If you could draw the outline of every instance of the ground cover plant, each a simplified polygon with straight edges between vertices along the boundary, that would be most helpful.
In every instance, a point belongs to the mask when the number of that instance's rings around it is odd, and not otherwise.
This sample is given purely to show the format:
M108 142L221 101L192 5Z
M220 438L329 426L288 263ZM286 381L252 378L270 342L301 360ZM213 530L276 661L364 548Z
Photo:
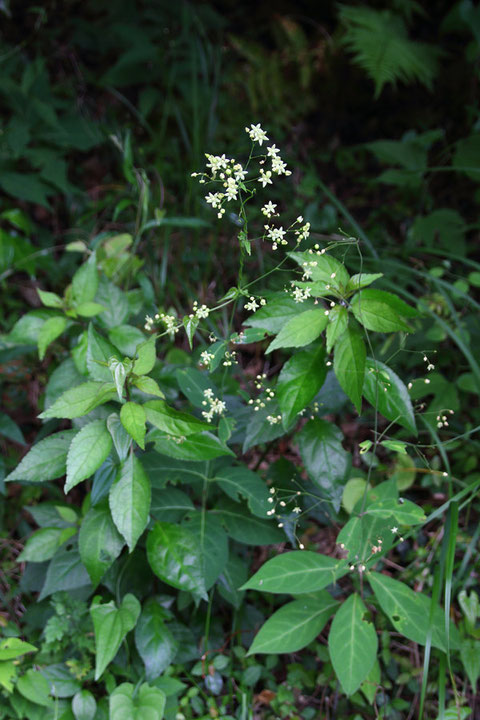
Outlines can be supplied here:
M300 83L307 92L297 111L306 124L312 110L317 50L299 21L277 17L272 58L253 29L250 44L239 34L229 39L243 63L223 70L234 89L248 73L248 124L243 133L237 117L211 134L215 92L208 72L218 59L207 33L200 42L186 27L221 31L213 7L198 14L185 4L181 34L170 46L172 72L183 79L167 98L163 134L177 121L185 150L172 143L160 183L149 162L158 165L159 137L151 127L157 108L147 98L141 63L152 62L159 28L152 19L177 20L167 7L139 20L134 50L110 71L108 52L97 58L109 79L108 94L149 123L125 130L118 108L109 149L93 144L111 174L102 199L82 198L83 160L75 169L75 188L61 183L61 169L90 150L75 144L69 95L61 100L47 63L26 67L18 51L6 55L13 96L4 95L14 114L8 128L2 218L3 334L0 338L2 487L0 686L3 718L183 718L475 717L479 668L478 593L478 319L475 201L478 176L474 112L465 112L460 134L412 122L403 136L334 147L321 157L332 183L322 182L311 151L276 148L283 136L308 138L305 129L291 131L292 115L284 96ZM443 54L432 44L415 39L415 12L404 5L379 11L351 6L338 11L339 51L365 71L371 99L417 81L433 88ZM472 35L474 8L465 1L444 17L444 31ZM31 117L23 118L23 144L12 145L22 97L34 91ZM251 108L263 105L267 86L274 118L250 125ZM97 144L108 123L90 117L82 132ZM109 48L114 48L132 15L121 6ZM377 61L378 37L389 37L388 64ZM56 117L35 101L49 85ZM17 194L11 178L22 168L28 178ZM474 62L476 40L471 40L464 63ZM188 102L200 93L203 99L192 114ZM445 194L453 176L462 192ZM24 195L36 179L39 196ZM88 47L83 27L78 47ZM159 66L155 83L166 81ZM353 182L359 196L348 197Z

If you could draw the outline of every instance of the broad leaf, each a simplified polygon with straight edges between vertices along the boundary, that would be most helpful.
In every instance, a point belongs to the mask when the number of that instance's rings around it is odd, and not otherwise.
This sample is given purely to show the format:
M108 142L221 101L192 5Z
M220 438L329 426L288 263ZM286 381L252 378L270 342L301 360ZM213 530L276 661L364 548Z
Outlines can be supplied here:
M119 555L125 543L114 524L108 506L104 503L89 510L83 519L79 534L79 550L81 559L89 574L92 583L95 588L105 573Z
M267 299L267 303L258 310L245 321L244 325L256 328L263 329L267 332L273 334L279 333L284 326L293 318L297 316L299 312L299 304L290 296L284 293L274 294ZM302 310L313 307L313 302L307 301L301 304Z
M258 517L266 518L270 505L268 501L270 496L268 489L265 483L258 474L248 469L245 465L240 466L232 466L223 468L217 471L214 479L225 493L235 501L240 501L242 497L246 500L251 512Z
M241 558L231 553L229 559L225 567L218 580L216 588L222 597L233 606L237 610L241 607L245 592L238 589L246 582L248 572L246 564Z
M248 654L263 653L289 653L298 651L313 641L322 630L333 613L339 607L339 602L334 600L327 591L322 591L315 596L302 598L289 603L278 610L271 616L261 628L249 650Z
M45 356L46 350L50 344L62 334L68 325L68 320L63 316L55 316L57 317L52 317L45 321L38 334L38 341L37 339L39 356L40 360L43 360Z
M348 293L353 292L366 287L378 279L383 277L383 273L379 273L371 274L362 273L351 276L346 289Z
M112 327L107 334L110 340L119 350L124 356L133 357L136 355L137 348L146 343L145 336L141 330L134 326L128 324ZM135 374L142 374L138 369ZM149 361L147 365L151 365Z
M98 681L106 668L116 655L124 638L136 625L141 609L140 603L134 595L127 593L118 609L113 601L102 604L100 596L93 597L90 612L94 626L96 654L95 659L95 681Z
M21 695L34 703L45 707L49 707L53 705L53 701L50 695L50 688L48 682L38 670L29 669L26 673L19 678L16 686Z
M289 256L295 260L314 283L318 285L328 286L343 293L348 284L350 277L345 267L341 262L331 255L319 251L315 253L309 252L289 252Z
M158 429L170 435L182 437L208 430L211 427L206 423L196 418L192 415L178 411L171 407L161 400L151 400L144 404L147 420Z
M43 527L38 530L29 538L17 559L18 562L43 562L51 559L62 544L76 534L76 528L70 527L66 528L50 527Z
M266 352L267 354L278 348L299 347L305 346L316 340L327 325L328 319L323 310L317 309L302 311L286 323L277 336L269 346Z
M65 474L68 449L77 431L73 430L66 430L54 434L35 444L22 460L15 470L5 478L5 482L19 480L33 482L43 482L55 479Z
M108 340L98 333L90 322L88 330L88 341L86 357L86 361L89 374L92 380L107 382L112 382L112 373L108 366L109 359L114 357L118 360L121 360L120 354L116 347Z
M336 614L330 630L328 643L330 655L335 672L346 695L352 695L358 689L370 672L375 662L378 646L377 634L373 625L365 617L367 609L359 595L354 593L345 600Z
M106 420L107 427L113 441L114 446L120 462L122 462L126 459L132 444L132 438L125 428L120 419L120 416L116 413L111 413Z
M195 368L183 368L176 371L175 376L181 391L195 407L204 409L203 402L205 401L204 390L213 389L215 395L218 395L215 388L207 374L202 372Z
M283 367L278 380L276 392L282 415L284 429L288 428L297 416L313 399L321 387L326 377L325 352L323 345L319 344L311 349L299 352L293 355L291 359L287 361Z
M146 413L144 407L134 402L129 401L122 405L120 413L120 419L124 428L141 448L145 449L144 441L146 430Z
M150 339L137 346L136 351L136 359L133 366L133 372L137 375L144 375L149 373L154 367L156 358L156 350L155 345L156 337L152 335Z
M202 571L202 558L196 537L185 529L174 524L157 522L149 533L147 539L147 555L150 566L155 574L166 583L179 589L189 591L198 597L207 599L204 577Z
M234 452L216 436L209 432L204 432L192 434L185 437L178 437L154 431L148 434L147 440L155 442L155 448L161 453L175 459L187 461L197 461L208 460L227 455L234 456Z
M396 630L409 639L425 646L428 630L431 601L429 597L413 590L405 584L386 575L370 571L367 576L369 582L382 609L389 618ZM439 605L434 608L431 641L433 646L446 652L445 623L445 616Z
M363 393L368 402L390 421L397 422L415 435L417 435L414 412L407 388L392 369L377 360L367 358Z
M150 483L140 461L131 453L121 466L109 493L109 504L113 520L120 534L124 537L131 553L147 525L151 499L151 492Z
M351 327L347 327L346 331L337 341L335 346L334 363L334 368L335 374L341 386L344 391L352 401L358 413L361 414L361 401L365 374L366 354L366 350L364 342L359 332L355 329Z
M95 699L91 692L87 690L81 690L76 693L72 700L72 711L76 720L94 720L95 718L97 708L97 704Z
M64 490L66 494L75 486L92 475L103 463L109 454L112 447L112 438L107 428L105 420L94 420L82 428L73 439L69 448L67 458L67 475Z
M391 518L398 524L410 526L423 523L426 519L423 509L409 500L386 499L369 505L365 511L366 514L375 517L384 518Z
M0 662L15 659L31 652L36 652L38 648L16 637L9 637L0 641Z
M261 519L253 515L240 504L226 499L218 503L214 511L223 524L228 535L238 542L249 545L268 545L281 542L285 539L284 533L279 530L274 522Z
M351 302L351 308L356 318L366 329L381 332L395 332L400 331L411 332L410 326L405 322L404 317L412 317L417 315L415 309L405 303L398 297L388 292L370 289L359 291L354 295Z
M162 521L177 522L184 514L190 510L194 510L194 505L186 493L176 488L168 487L164 489L157 489L153 486L152 490L151 515L155 520Z
M166 614L164 609L155 599L151 598L145 603L135 629L135 643L138 651L144 663L147 681L155 680L172 663L178 648L177 643L165 623Z
M228 558L228 538L221 524L220 520L216 518L212 511L207 512L204 514L200 511L196 511L188 514L183 520L182 527L186 528L195 538L202 557L202 572L205 583L205 589L208 591L215 583L227 564Z
M347 329L348 323L348 312L346 308L339 304L330 310L326 332L326 345L327 353L330 353L335 344Z
M299 594L314 592L325 588L336 581L348 572L348 566L345 560L336 559L309 551L291 551L277 556L266 562L242 588L259 590L265 592Z
M318 487L322 488L338 510L340 506L344 481L349 465L349 456L342 446L342 433L334 424L321 419L309 420L297 436L301 457L310 478Z
M76 305L94 300L99 284L97 268L96 267L96 256L94 252L87 262L80 267L75 274L72 280L72 299Z
M63 418L72 419L85 415L98 406L116 397L116 391L114 383L110 382L95 382L94 381L84 383L66 391L56 402L41 414L38 416L42 419L49 418Z
M81 561L80 555L76 549L71 548L67 545L62 548L58 551L50 562L47 571L44 584L38 599L39 601L56 592L65 590L67 591L76 589L81 587L90 586L90 579Z
M166 700L165 693L161 690L155 687L150 687L145 683L141 685L137 694L134 693L135 686L129 683L124 683L116 687L109 697L109 717L113 720L162 720L164 713Z
M155 396L160 398L164 398L164 393L160 389L158 385L154 379L146 376L142 376L134 379L133 382L134 386L144 393Z

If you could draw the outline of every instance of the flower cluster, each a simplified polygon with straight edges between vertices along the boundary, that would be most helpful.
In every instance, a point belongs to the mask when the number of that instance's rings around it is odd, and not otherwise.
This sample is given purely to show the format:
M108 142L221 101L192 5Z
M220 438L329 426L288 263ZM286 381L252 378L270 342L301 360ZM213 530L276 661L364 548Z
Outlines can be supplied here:
M156 313L153 319L150 315L146 315L144 328L148 331L150 331L156 323L160 322L164 325L166 330L172 337L178 332L180 327L178 323L178 319L173 315L169 315L163 312L161 313Z
M261 306L262 306L266 304L266 300L264 298L260 298L258 303L257 300L254 296L250 296L249 300L244 306L246 310L254 312Z
M202 365L208 368L210 365L215 356L207 350L201 352L200 356L200 360Z
M207 388L209 389L204 390L203 395L205 399L202 401L202 405L206 407L209 406L208 410L202 412L202 416L210 423L215 415L222 415L226 408L225 402L215 397L212 388Z
M192 313L188 316L193 319L195 317L199 319L204 319L208 317L210 312L209 308L204 304L200 306L198 305L198 301L195 300L192 307Z

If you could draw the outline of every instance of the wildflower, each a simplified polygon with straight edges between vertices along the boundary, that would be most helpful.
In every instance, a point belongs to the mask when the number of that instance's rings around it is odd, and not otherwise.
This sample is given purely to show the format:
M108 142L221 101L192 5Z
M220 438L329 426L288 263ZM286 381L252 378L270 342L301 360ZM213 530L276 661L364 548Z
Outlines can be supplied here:
M276 158L279 154L280 152L278 148L276 148L275 144L267 148L267 153L268 157Z
M395 526L394 525L391 529L392 534L396 534L398 532L398 528Z
M268 415L267 417L267 421L268 421L270 425L274 425L280 423L282 419L282 416L280 415L274 416Z
M269 184L273 184L271 179L271 175L272 175L271 171L267 171L265 172L262 167L262 169L260 169L260 178L258 178L258 182L261 182L263 187L264 187Z
M216 156L209 154L205 154L208 162L205 166L211 169L214 176L219 170L227 168L229 161L224 154L221 156Z
M225 402L215 397L212 388L208 388L202 393L205 399L201 402L205 406L209 405L209 409L205 411L202 411L202 416L208 421L206 422L211 422L215 414L222 415L226 408Z
M212 205L213 208L219 208L221 204L221 200L223 199L223 194L219 193L210 193L204 197L207 203Z
M211 362L214 358L214 354L211 353L206 350L200 354L201 364L202 364L207 367L209 366Z
M242 181L246 178L248 171L244 169L240 163L238 163L233 166L233 171L235 179L237 182Z
M259 304L258 304L253 296L251 296L249 302L245 303L245 308L246 310L254 312L259 306Z
M269 202L265 204L262 208L262 212L265 216L270 217L274 214L275 214L275 210L277 206L277 204L273 204L270 200Z
M265 132L261 127L260 124L255 125L251 124L250 128L245 127L245 130L253 142L257 142L261 146L263 142L269 140Z
M279 158L273 156L272 161L272 171L279 175L283 174L287 175L292 174L287 169L286 163Z

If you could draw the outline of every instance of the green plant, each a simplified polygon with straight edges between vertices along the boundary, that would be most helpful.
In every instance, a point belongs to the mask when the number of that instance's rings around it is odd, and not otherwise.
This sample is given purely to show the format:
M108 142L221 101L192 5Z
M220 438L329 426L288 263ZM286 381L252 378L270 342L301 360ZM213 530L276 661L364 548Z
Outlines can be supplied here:
M310 240L310 225L300 216L288 226L279 226L277 206L262 193L282 175L291 174L279 153L258 124L246 129L253 143L247 163L208 154L207 172L198 174L201 184L214 184L206 199L221 219L235 202L239 283L210 308L195 300L190 308L155 308L150 283L132 288L133 279L142 277L131 237L100 235L90 247L76 241L66 249L87 256L62 295L38 290L44 308L25 314L3 340L10 349L35 342L41 359L52 353L60 360L46 384L40 438L5 480L42 489L48 495L30 509L38 528L27 541L19 560L30 568L41 609L63 590L73 599L55 601L55 614L46 622L39 661L65 658L68 676L83 684L65 691L75 717L104 715L108 697L111 717L174 717L179 705L194 717L209 711L215 718L250 710L255 686L269 675L260 664L245 658L245 649L260 624L249 654L293 653L315 642L333 616L326 648L316 649L322 663L321 683L334 689L339 682L344 702L362 709L381 691L383 706L396 709L381 667L388 667L390 629L448 658L459 649L459 633L449 619L453 565L445 564L445 610L439 606L437 584L431 597L384 573L388 553L405 545L421 527L449 512L451 532L445 535L445 553L455 547L454 509L474 496L480 482L475 480L430 513L399 494L409 483L388 475L390 463L406 472L397 457L417 451L417 422L409 390L390 365L377 359L377 346L398 337L402 346L422 315L394 293L370 287L384 275L364 272L360 244L350 236L321 245ZM60 718L55 679L29 668L6 692L11 706L37 702L35 692L21 688L41 686L42 712ZM319 552L307 533L310 520L344 525L330 554ZM362 417L363 432L348 449L342 429L329 418L344 405ZM277 554L248 579L253 547L285 543L301 549ZM270 250L263 278L247 281L248 260L262 245ZM258 609L247 600L246 589L295 597L277 610L274 599ZM271 701L276 712L287 712L295 696L289 686ZM92 634L82 644L71 624L71 607ZM420 470L453 485L451 472L429 466L426 457ZM310 687L315 673L303 675L293 664L290 681ZM278 455L285 437L297 451L288 460ZM54 482L65 475L66 504ZM174 344L184 331L190 353ZM224 677L226 648L233 668ZM238 686L227 682L239 672L234 663L241 664ZM191 685L180 702L186 678ZM69 702L60 707L68 718Z

